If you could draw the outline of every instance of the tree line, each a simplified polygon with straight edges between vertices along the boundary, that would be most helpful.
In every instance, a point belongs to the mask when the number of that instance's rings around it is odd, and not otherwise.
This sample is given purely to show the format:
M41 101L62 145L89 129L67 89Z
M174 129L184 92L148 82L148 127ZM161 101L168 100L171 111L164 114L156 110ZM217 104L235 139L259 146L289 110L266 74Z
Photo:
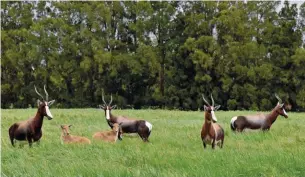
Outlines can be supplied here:
M37 95L34 90L34 85L42 91L45 83L51 99L56 99L55 106L61 108L94 107L102 103L102 93L108 100L111 93L115 103L122 108L160 108L190 110L197 110L203 107L202 93L209 97L212 92L216 103L222 105L223 110L271 110L277 101L273 94L278 93L283 100L292 105L292 110L305 110L305 52L304 48L305 24L305 2L300 6L287 2L271 1L241 2L236 1L184 2L171 1L163 2L45 2L23 2L1 2L1 108L23 108L36 106Z

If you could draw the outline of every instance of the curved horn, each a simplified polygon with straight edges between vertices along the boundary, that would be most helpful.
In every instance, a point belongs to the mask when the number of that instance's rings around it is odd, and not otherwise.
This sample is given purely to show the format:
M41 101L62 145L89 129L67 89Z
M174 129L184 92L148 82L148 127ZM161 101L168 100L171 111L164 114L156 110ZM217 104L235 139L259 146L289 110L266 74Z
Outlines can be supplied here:
M102 92L102 99L105 105L107 105L107 104L104 99L104 89Z
M205 99L203 94L202 93L202 97L205 103L209 106L210 106L209 102Z
M46 94L46 101L48 101L48 95L49 97L47 90L46 92L46 87L45 86L47 85L44 85L44 90Z
M276 93L275 92L275 97L278 99L279 103L282 103L282 101Z
M212 94L211 94L212 106L214 106L214 100Z
M111 93L111 95L111 99L109 103L110 106L113 100L112 95Z
M38 95L43 99L41 100L44 100L43 96L38 92L35 85L34 86L35 90Z

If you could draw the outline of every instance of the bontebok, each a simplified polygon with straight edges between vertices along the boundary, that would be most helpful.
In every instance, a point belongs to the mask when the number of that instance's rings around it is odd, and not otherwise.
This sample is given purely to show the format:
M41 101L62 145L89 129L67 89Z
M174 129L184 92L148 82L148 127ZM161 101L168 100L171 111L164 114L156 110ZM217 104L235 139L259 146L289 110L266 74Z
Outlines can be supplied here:
M46 116L50 121L53 117L49 109L49 106L53 104L56 100L48 101L48 93L44 85L44 90L46 95L46 99L38 92L35 86L34 86L36 93L42 98L42 102L38 99L37 103L38 105L38 110L35 116L34 117L27 120L15 123L9 128L9 135L11 142L11 143L14 147L14 140L26 141L27 140L29 144L30 148L31 147L33 140L34 142L39 141L42 136L42 132L41 130L44 116Z
M275 96L278 100L277 104L271 112L267 114L261 113L254 115L247 115L243 116L243 115L233 117L231 120L231 129L234 131L242 132L245 128L252 129L257 129L268 130L270 129L272 124L276 121L277 117L280 115L285 116L283 117L288 118L288 116L285 110L284 104L277 94L275 94Z
M111 94L111 99L109 103L107 104L104 99L104 95L102 95L102 100L103 98L104 105L100 105L100 108L104 110L105 112L106 119L109 126L110 126L112 130L115 123L120 124L122 129L122 133L138 133L138 134L142 139L144 142L148 142L148 139L150 135L152 128L152 124L147 121L143 120L139 120L131 118L124 116L114 116L111 112L111 110L115 108L116 106L117 105L111 106L112 100L112 96ZM121 136L119 136L119 139L121 139Z

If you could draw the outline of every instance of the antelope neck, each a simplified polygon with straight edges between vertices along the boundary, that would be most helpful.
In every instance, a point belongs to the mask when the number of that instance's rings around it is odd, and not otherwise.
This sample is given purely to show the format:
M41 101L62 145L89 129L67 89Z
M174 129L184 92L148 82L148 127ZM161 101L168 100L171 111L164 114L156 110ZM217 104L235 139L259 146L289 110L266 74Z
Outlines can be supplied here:
M276 109L275 107L271 112L271 113L266 116L268 120L272 121L270 122L272 123L276 120L279 114Z
M33 120L34 126L35 128L39 128L39 130L42 126L43 122L43 118L44 116L38 111L40 110L38 110L34 118L34 122Z

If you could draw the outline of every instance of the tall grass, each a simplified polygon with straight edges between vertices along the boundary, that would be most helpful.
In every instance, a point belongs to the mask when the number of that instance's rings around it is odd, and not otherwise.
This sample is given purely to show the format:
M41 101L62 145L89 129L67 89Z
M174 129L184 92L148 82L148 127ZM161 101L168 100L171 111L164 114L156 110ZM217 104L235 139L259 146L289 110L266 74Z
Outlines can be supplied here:
M62 145L60 139L61 131L60 124L72 124L71 134L84 136L91 138L94 132L109 129L102 111L94 109L50 109L55 119L51 120L44 119L43 134L40 145L34 144L32 149L25 143L12 148L8 135L8 128L15 122L26 119L35 115L37 109L24 109L22 110L2 110L1 135L1 165L2 169L1 176L20 176L24 177L47 176L156 176L210 176L305 176L305 113L290 113L288 119L279 116L269 132L251 131L240 134L236 134L231 131L229 123L231 118L236 115L255 113L244 111L217 111L216 115L225 132L224 149L211 150L211 146L204 150L200 137L200 133L204 118L203 112L168 111L164 110L114 110L113 114L145 119L153 124L153 128L149 143L145 143L137 136L124 136L123 140L115 144L93 141L91 145Z

